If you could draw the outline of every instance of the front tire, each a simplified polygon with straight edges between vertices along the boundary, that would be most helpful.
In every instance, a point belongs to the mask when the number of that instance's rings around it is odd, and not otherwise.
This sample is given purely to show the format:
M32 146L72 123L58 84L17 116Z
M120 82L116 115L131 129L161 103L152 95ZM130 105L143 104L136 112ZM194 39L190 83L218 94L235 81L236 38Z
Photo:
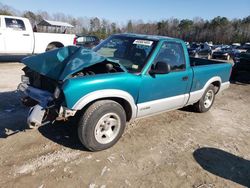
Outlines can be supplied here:
M92 151L98 151L106 149L111 147L119 140L123 133L125 128L126 122L126 115L124 110L122 106L118 103L114 101L110 100L102 100L96 102L89 106L83 115L79 122L78 129L78 136L82 144L88 149Z
M211 83L208 88L205 91L202 97L198 102L194 104L194 107L195 111L202 113L207 112L212 106L214 102L215 98L215 89L213 85Z

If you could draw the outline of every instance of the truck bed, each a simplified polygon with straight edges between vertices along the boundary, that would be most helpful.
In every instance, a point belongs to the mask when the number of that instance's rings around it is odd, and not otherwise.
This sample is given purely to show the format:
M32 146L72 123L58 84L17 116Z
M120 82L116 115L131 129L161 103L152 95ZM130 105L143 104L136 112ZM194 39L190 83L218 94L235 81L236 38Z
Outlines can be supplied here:
M190 65L193 66L209 65L216 64L223 64L228 62L219 61L217 60L213 60L198 58L190 57Z
M228 81L230 76L232 65L228 63L221 61L210 60L206 59L194 58L190 57L190 64L192 68L193 72L193 84L191 88L191 92L193 92L202 89L209 79L213 77L220 77L221 81L221 83L223 83Z

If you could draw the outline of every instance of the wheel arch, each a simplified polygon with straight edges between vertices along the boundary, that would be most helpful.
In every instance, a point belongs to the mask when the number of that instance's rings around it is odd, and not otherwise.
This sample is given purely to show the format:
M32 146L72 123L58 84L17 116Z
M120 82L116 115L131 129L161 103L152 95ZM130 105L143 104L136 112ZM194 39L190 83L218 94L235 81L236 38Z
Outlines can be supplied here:
M104 100L112 100L120 104L123 108L126 114L126 120L129 121L135 118L137 113L137 107L132 96L127 92L125 91L113 89L109 89L105 90L101 90L93 92L90 93L83 97L79 99L73 107L74 110L83 110L85 109L92 104L97 101Z
M219 91L221 86L221 82L219 81L215 81L211 83L215 88L215 93L216 95Z
M206 90L211 84L215 86L216 88L217 86L216 91L217 94L220 90L222 81L220 77L219 76L215 76L211 78L210 78L203 87L202 89L195 91L191 92L190 95L189 99L186 105L194 104L195 103L200 100Z
M222 81L220 77L219 76L215 76L213 77L207 81L204 87L203 86L203 91L205 91L209 86L210 85L212 84L215 88L216 86L216 92L214 93L218 93L220 89Z
M60 42L56 41L52 41L54 42L50 42L46 47L46 51L51 48L48 48L53 45L54 46L58 48L64 47L64 44Z

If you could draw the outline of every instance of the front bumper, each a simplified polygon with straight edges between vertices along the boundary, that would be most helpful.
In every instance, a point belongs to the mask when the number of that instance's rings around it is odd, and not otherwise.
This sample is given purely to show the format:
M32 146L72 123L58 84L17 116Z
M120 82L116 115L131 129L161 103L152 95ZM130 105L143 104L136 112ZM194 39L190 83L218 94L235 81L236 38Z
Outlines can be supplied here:
M73 110L66 108L68 107L61 106L61 102L60 104L55 104L55 101L54 94L50 93L50 92L35 88L24 83L20 83L22 84L19 84L18 89L22 94L25 98L30 98L35 101L37 102L37 104L32 106L30 110L28 115L27 122L29 128L34 128L48 123L53 122L56 120L67 120L68 117L73 116L75 115L76 111L77 110Z
M27 120L27 124L29 128L35 128L47 123L49 122L43 122L43 121L46 111L44 108L39 105L35 105L37 106L32 107L29 112Z
M44 118L46 113L46 108L48 108L48 104L52 101L53 101L53 94L49 92L35 88L24 83L20 83L22 84L19 84L18 89L22 94L25 98L28 97L32 99L38 103L38 104L32 107L31 108L28 115L27 122L29 128L33 128L38 127L48 122L44 122Z
M44 107L42 108L47 108L49 103L52 101L53 101L53 94L49 92L26 85L28 84L21 83L20 85L19 83L18 89L24 96L29 97L38 102L40 106Z

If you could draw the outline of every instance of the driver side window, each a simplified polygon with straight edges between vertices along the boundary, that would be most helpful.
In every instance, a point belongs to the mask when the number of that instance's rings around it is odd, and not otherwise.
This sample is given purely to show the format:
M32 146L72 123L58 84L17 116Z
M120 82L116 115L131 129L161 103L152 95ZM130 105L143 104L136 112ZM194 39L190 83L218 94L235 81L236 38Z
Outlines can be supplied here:
M180 43L172 42L164 42L155 60L155 63L160 62L164 62L169 64L171 68L171 72L182 71L184 71L186 67L185 59L182 45Z

